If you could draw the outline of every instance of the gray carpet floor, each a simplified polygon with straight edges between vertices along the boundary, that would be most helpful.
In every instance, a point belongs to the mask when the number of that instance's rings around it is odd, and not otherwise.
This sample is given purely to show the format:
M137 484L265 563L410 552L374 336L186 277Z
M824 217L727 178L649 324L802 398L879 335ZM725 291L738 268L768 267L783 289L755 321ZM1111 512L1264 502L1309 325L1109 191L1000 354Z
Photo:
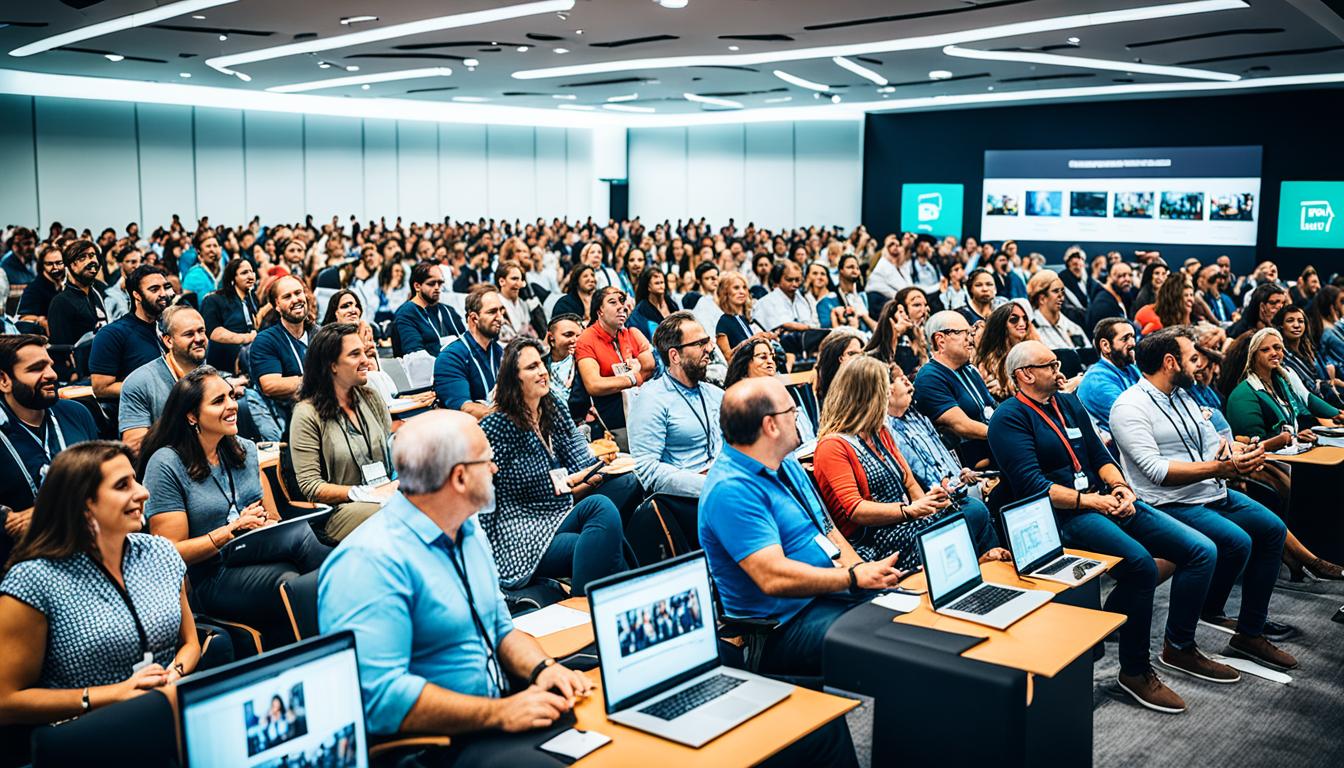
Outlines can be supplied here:
M1290 673L1293 682L1285 686L1243 673L1242 682L1228 686L1208 683L1159 666L1159 675L1187 701L1188 711L1180 715L1166 715L1143 709L1116 689L1114 681L1118 666L1115 644L1107 643L1106 656L1094 666L1094 765L1098 768L1194 768L1198 766L1273 766L1277 768L1344 766L1344 625L1330 620L1344 602L1344 582L1289 583L1285 569L1271 602L1270 618L1299 627L1302 635L1277 643L1298 658L1300 667ZM859 707L847 717L861 766L870 766L871 706ZM1169 598L1169 581L1156 593L1152 649L1159 651ZM1229 635L1201 626L1196 640L1205 652L1222 653ZM1234 616L1241 595L1237 586L1227 606Z

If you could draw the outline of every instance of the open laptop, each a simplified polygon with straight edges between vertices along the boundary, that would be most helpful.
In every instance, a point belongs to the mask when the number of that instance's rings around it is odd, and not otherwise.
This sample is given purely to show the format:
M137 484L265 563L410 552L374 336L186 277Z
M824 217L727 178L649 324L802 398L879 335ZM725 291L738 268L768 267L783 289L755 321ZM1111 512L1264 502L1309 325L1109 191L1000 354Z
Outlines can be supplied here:
M187 676L177 686L179 721L186 767L192 768L327 766L334 768L365 768L369 766L364 715L353 633L346 631L308 640L197 675Z
M262 563L283 562L294 550L295 540L305 535L304 529L325 521L332 511L331 506L323 504L316 511L278 521L274 524L252 529L237 535L219 549L224 563L235 566Z
M1043 494L1026 500L1004 506L1001 512L1008 545L1013 557L1014 566L1019 576L1053 581L1073 586L1081 584L1103 569L1103 564L1095 560L1065 554L1048 494Z
M918 540L933 609L938 613L1001 629L1006 628L1050 600L1053 593L1040 590L1027 590L984 582L968 525L964 516L957 513L919 532Z
M588 594L608 719L693 747L699 747L789 696L794 686L720 665L707 561L701 550L589 584Z

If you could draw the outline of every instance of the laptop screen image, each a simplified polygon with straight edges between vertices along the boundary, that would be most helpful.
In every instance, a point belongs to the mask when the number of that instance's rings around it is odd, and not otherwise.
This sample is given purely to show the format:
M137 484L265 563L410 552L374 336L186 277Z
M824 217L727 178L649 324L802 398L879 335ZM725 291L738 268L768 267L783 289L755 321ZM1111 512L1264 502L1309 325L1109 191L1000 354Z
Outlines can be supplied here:
M294 654L286 652L230 666L225 675L211 674L196 685L182 686L179 697L186 763L192 768L243 766L250 768L287 768L297 766L329 766L333 768L364 768L368 765L364 717L353 636L345 634L324 638Z
M590 607L603 675L604 694L609 712L618 710L652 689L657 689L682 674L706 665L717 665L719 659L708 572L703 554L698 554L664 568L589 590Z
M1053 510L1048 495L1018 506L1004 508L1002 515L1014 559L1021 569L1028 570L1038 565L1042 565L1041 560L1060 550L1061 542L1053 515Z
M979 564L965 518L957 517L944 524L930 529L921 535L925 570L931 598L936 602L967 584L980 578Z

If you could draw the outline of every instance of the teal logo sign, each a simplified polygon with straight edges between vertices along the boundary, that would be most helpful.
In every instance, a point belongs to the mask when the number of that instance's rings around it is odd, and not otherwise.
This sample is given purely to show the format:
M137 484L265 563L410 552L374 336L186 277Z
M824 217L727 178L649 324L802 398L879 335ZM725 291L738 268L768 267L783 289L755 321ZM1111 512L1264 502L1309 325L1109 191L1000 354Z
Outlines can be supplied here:
M961 236L963 208L963 186L958 184L903 184L901 195L901 231L937 236Z
M1281 186L1278 226L1278 247L1326 248L1344 248L1344 221L1336 221L1337 215L1344 212L1344 182L1294 181L1284 181Z

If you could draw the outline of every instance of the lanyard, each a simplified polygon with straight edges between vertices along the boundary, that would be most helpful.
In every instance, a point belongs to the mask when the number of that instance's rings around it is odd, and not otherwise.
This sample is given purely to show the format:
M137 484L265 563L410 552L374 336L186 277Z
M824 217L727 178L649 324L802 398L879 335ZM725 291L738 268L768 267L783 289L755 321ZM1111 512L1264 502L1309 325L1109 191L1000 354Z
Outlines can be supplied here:
M1016 396L1019 401L1038 414L1058 437L1066 449L1071 460L1074 473L1078 475L1082 470L1082 466L1069 441L1061 430L1047 416L1043 410L1019 391ZM1064 418L1056 400L1052 397L1051 402L1061 423L1067 427L1067 423Z
M988 407L988 403L981 395L979 389L974 386L974 382L970 375L966 370L967 366L963 367L953 372L965 388L967 392L975 401L982 417L985 408Z
M231 520L238 516L240 511L238 506L236 486L230 469L227 462L223 457L219 456L217 451L217 457L220 467L224 470L229 486L229 491L225 492L224 488L212 470L209 476L229 504L228 520Z
M354 452L353 445L349 439L349 431L345 425L355 427L366 445L367 455L370 461L375 458L372 451L372 442L369 428L364 419L362 411L357 402L354 408L358 424L351 422L348 416L342 412L342 421L346 423L341 425L341 432L345 440L352 461L358 466L363 464ZM383 452L384 471L386 471L391 462L387 462L386 447Z
M103 563L97 558L90 556L90 558L98 569L114 589L125 605L134 623L140 645L141 656L144 656L150 652L148 639L146 631L135 607L125 587L114 578Z
M289 346L298 366L300 376L303 372L303 358L299 350L298 345L293 336L282 325L282 331L289 343ZM304 351L306 354L306 349L309 339L308 335L305 331L304 338Z
M38 486L22 460L15 447L4 432L0 430L0 442L4 443L19 470L30 488L35 503L38 490Z
M251 297L249 293L240 298L240 302L245 322L249 327L253 325L253 317L255 312L251 305Z
M460 340L464 345L468 353L469 358L476 369L480 378L483 389L484 397L489 398L489 394L491 389L491 385L484 370L478 361L472 347L466 342L467 336L462 336ZM491 365L493 370L498 370L494 362L494 352L497 345L492 342L490 348L486 348L487 362Z
M805 495L799 490L795 488L789 480L782 465L776 473L779 480L784 486L792 498L799 503L809 520L823 536L827 533L820 521L813 515L811 506L807 503Z
M707 406L702 390L697 386L696 391L700 405L700 411L696 409L677 382L670 382L673 389L687 405L692 414L701 427L705 435L708 457L712 461L714 457L714 447L711 434L710 421L707 411Z
M1203 438L1196 418L1193 425L1187 424L1186 416L1189 415L1186 407L1178 405L1180 391L1176 390L1168 399L1172 409L1180 420L1179 425L1151 392L1145 390L1148 397L1174 428L1186 451L1193 461L1202 461L1204 454L1204 445ZM1194 450L1198 447L1198 453Z
M442 337L443 335L442 325L436 324L426 308L420 307L422 314L430 326L436 337ZM435 315L441 317L436 305Z
M42 435L40 436L15 416L15 422L21 426L25 432L31 436L46 457L49 464L53 455L50 451L50 435L54 431L57 439L58 453L67 447L63 432L58 422L53 414L48 413L48 417L43 420Z
M463 589L473 623L481 638L487 656L487 675L497 694L503 695L505 680L489 634L484 623L477 610L465 566L465 553L462 546L445 540L445 548ZM459 537L465 544L465 538L459 531Z
M744 339L748 338L752 335L749 326L742 315L735 315L733 316L744 330Z
M879 436L875 435L874 439L878 446L880 451L876 451L863 438L855 435L857 442L883 467L893 474L897 488L899 489L902 501L908 499L908 494L904 484L904 478L905 474L898 459L888 451L887 446L881 441Z

